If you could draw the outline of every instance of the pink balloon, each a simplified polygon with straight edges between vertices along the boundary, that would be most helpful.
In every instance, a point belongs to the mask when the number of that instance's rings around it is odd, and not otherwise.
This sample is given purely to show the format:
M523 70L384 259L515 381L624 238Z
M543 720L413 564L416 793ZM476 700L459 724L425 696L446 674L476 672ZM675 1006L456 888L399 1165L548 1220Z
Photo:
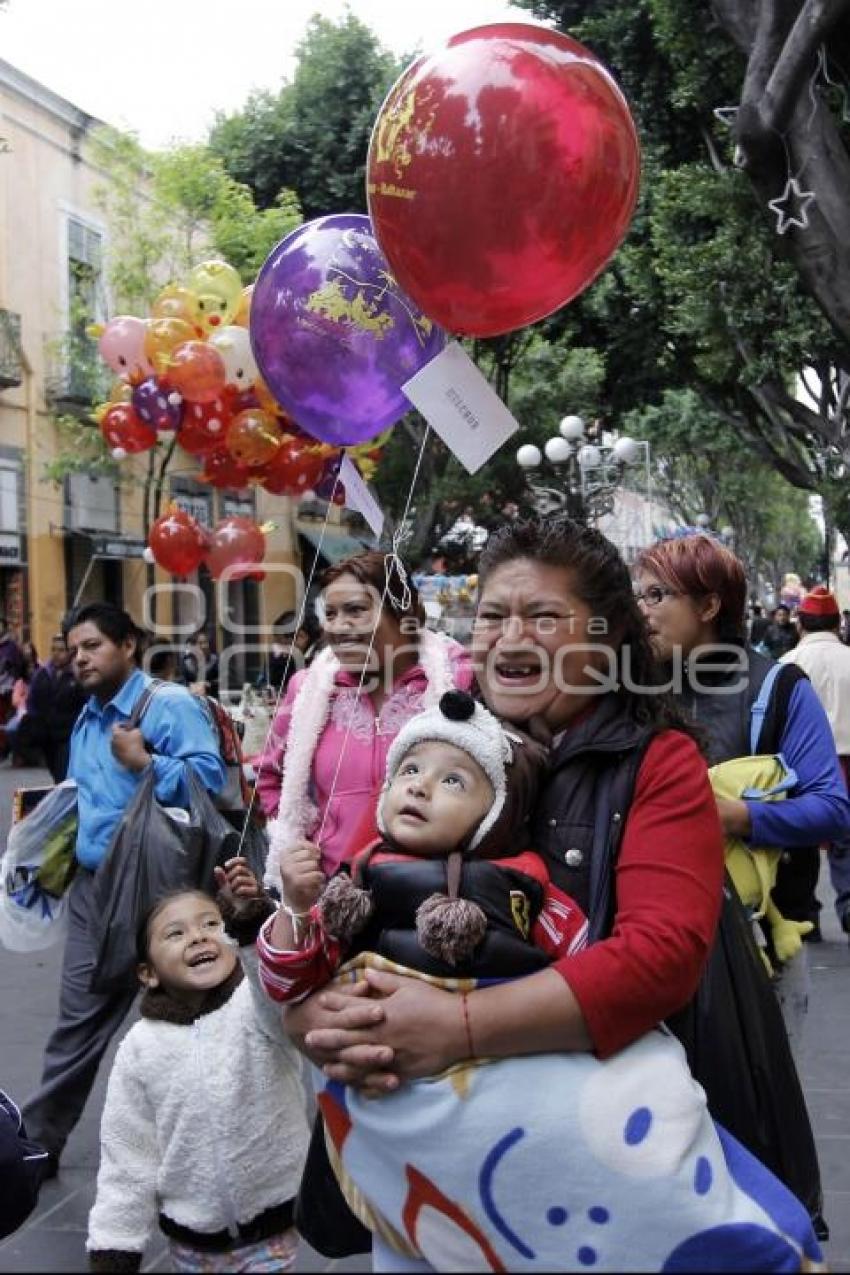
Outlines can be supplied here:
M125 380L139 380L154 374L154 370L144 353L143 344L147 326L145 320L133 316L125 315L116 317L107 323L99 339L99 350L103 359L117 375Z

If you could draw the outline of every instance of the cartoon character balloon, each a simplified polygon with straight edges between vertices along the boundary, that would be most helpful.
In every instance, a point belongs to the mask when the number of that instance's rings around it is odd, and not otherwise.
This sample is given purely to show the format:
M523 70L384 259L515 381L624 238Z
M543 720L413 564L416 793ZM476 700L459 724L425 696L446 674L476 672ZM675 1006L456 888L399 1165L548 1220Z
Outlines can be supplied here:
M147 326L145 320L133 316L123 315L110 320L100 332L98 346L101 357L117 375L126 380L142 379L154 370L146 354L145 345Z
M377 240L400 287L423 312L452 332L483 337L505 333L539 320L568 302L593 281L616 250L629 227L638 192L639 156L637 136L627 103L609 71L588 49L562 32L522 23L502 23L460 32L434 53L418 58L396 81L377 115L366 164L368 204Z
M209 345L217 350L225 366L226 384L239 390L245 390L252 386L259 373L252 351L249 333L246 327L234 325L225 326L215 331L209 338Z
M210 333L231 323L238 310L242 297L242 281L237 271L225 261L216 259L202 262L189 273L188 286L197 299L199 322L205 332Z
M367 217L353 213L319 218L296 229L277 245L261 268L251 300L250 330L253 349L262 377L277 402L309 434L336 447L369 440L400 418L411 406L400 387L443 348L446 336L400 291L375 240Z

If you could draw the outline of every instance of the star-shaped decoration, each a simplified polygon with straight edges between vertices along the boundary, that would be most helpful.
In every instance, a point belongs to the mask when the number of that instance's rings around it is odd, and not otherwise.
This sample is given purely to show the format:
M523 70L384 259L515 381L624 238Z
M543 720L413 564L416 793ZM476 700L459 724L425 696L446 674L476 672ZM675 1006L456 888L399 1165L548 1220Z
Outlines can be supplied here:
M727 107L720 107L713 110L714 115L721 123L730 128L734 127L737 114L739 110L739 106L731 106Z
M768 202L768 207L777 217L777 234L784 235L792 225L805 230L809 224L807 208L816 198L816 193L812 191L803 191L796 177L791 177L787 181L782 195Z

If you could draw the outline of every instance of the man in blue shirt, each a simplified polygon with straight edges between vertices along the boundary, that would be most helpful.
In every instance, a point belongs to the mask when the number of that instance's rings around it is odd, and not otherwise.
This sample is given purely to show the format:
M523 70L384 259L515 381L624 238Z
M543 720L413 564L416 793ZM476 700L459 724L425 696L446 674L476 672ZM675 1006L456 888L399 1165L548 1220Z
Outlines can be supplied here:
M125 989L110 993L96 993L88 989L97 954L89 926L93 877L146 769L154 768L156 797L163 805L187 807L186 766L191 765L209 792L216 793L224 786L225 770L213 729L199 701L184 688L164 683L150 701L139 730L126 726L139 697L152 680L137 667L141 634L127 613L109 604L90 604L73 614L65 628L78 682L90 697L71 735L69 777L78 783L77 871L68 894L69 925L63 964L58 1024L47 1044L41 1087L23 1108L29 1134L47 1149L54 1174L66 1140L81 1115L107 1045L132 1005L138 986L132 974Z

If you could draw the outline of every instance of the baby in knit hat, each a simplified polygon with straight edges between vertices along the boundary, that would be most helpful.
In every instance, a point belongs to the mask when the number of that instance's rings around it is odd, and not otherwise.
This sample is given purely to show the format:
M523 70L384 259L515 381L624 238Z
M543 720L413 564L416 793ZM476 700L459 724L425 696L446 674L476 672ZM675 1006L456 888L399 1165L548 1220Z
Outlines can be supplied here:
M551 882L543 858L527 849L526 827L546 759L545 748L514 728L507 729L485 708L464 692L450 691L437 706L408 721L388 753L386 781L378 804L378 825L383 838L362 850L348 866L326 883L319 868L319 848L303 841L287 848L281 858L284 903L261 939L262 973L267 990L277 999L296 1001L329 980L343 961L360 952L370 951L408 968L436 977L503 978L529 973L585 946L586 922L578 907Z

